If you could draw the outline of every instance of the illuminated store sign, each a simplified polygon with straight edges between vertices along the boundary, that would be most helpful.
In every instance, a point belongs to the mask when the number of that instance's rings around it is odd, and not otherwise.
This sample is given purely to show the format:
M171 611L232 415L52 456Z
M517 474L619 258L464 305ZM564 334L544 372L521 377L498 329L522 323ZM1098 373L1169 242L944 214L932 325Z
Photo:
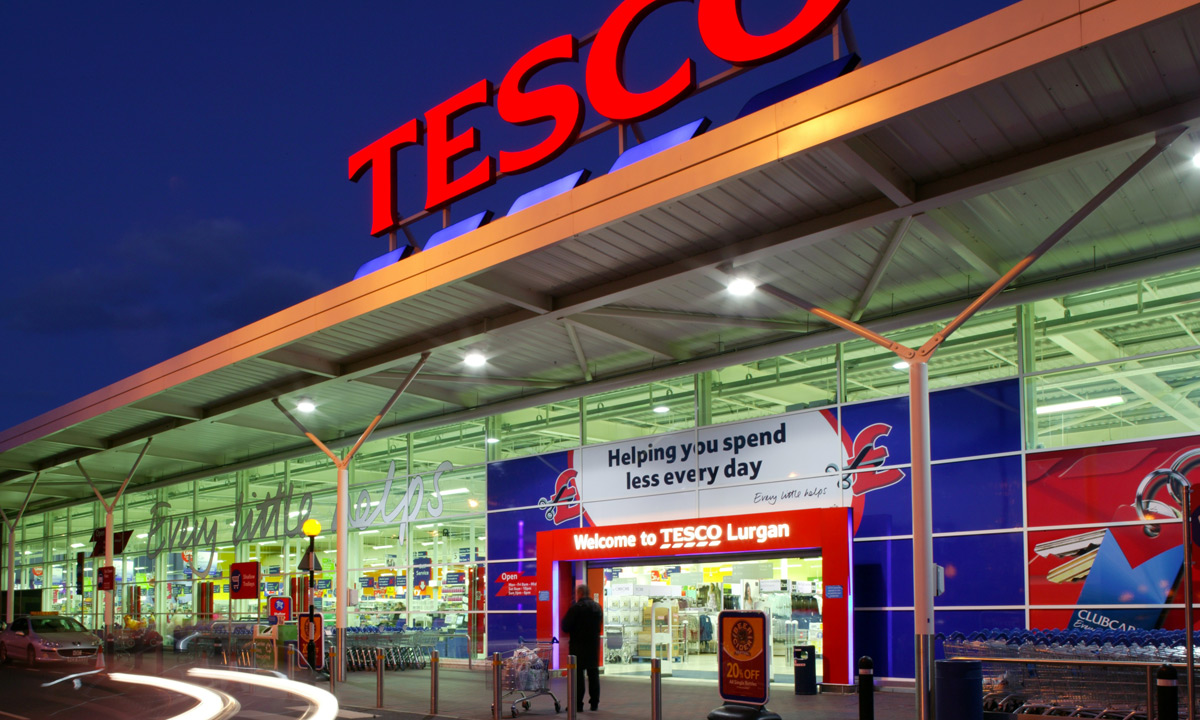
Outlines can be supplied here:
M707 522L647 524L638 530L613 531L604 529L579 531L571 538L574 550L586 556L589 551L597 551L596 556L603 557L615 550L633 551L633 554L652 553L664 550L684 550L708 551L719 547L721 552L786 548L792 545L792 528L789 522L762 523L756 519L746 522L732 522L712 523Z
M526 172L552 161L579 139L585 106L579 92L566 84L528 90L528 85L543 68L562 63L579 63L580 39L565 34L536 46L513 64L497 88L486 78L474 83L427 111L423 119L413 118L349 157L348 178L355 183L372 170L372 235L381 235L398 227L395 153L406 146L425 146L427 174L425 209L433 210L492 185L499 175ZM606 19L592 41L583 72L587 99L600 115L619 123L635 122L661 113L697 90L695 60L685 57L665 82L647 92L631 92L626 82L625 50L636 27L657 8L680 0L624 0ZM793 18L781 28L764 35L753 35L744 28L740 10L741 0L697 0L697 22L701 37L709 52L735 66L751 66L771 61L795 50L824 33L849 0L807 0ZM518 126L549 122L551 128L543 140L531 147L484 156L472 168L455 176L454 161L480 149L480 130L472 126L455 133L454 120L471 109L493 106L503 120Z

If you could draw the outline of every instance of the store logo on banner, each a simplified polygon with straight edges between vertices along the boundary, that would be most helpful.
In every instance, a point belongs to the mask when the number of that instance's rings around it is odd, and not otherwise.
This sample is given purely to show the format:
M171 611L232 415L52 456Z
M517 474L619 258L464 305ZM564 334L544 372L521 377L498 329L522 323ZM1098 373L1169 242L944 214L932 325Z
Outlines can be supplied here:
M557 525L579 518L582 512L582 503L577 484L578 471L573 467L568 467L559 474L555 480L553 488L553 494L549 497L541 497L538 502L538 508L544 510L546 519ZM568 465L573 465L575 453L572 451L568 453Z
M889 457L889 449L882 444L882 439L890 434L892 425L884 423L875 423L861 430L852 441L846 428L842 427L842 438L849 461L843 470L841 487L852 490L853 499L852 503L855 533L863 518L864 496L868 492L891 486L904 479L905 473L900 468L890 468L882 470L864 470L864 468L875 468L886 464Z

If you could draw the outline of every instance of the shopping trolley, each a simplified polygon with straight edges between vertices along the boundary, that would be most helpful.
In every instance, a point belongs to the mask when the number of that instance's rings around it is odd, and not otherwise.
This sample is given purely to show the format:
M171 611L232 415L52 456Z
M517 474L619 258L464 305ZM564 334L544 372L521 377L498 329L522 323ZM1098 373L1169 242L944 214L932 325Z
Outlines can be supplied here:
M539 642L531 646L522 643L518 648L505 654L503 658L502 676L503 688L502 702L508 702L506 698L514 696L510 708L511 717L516 718L518 714L518 706L527 711L531 706L531 699L541 696L548 696L553 700L555 713L561 712L561 703L549 687L554 650L557 645L557 641Z

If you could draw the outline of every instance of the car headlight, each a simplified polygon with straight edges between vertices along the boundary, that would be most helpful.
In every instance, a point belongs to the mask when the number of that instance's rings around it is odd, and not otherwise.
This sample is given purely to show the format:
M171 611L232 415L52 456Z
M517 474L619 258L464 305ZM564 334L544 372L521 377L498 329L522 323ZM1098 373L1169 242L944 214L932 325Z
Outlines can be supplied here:
M40 646L46 649L56 649L60 647L60 643L53 641L43 641Z

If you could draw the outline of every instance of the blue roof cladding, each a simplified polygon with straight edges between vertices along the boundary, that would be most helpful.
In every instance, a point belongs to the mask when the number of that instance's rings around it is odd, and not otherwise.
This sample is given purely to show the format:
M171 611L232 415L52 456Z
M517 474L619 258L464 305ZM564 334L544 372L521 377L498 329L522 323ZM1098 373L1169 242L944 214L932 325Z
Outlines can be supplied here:
M514 201L508 211L507 215L512 215L534 205L571 190L587 179L588 171L583 169L566 176L523 194Z
M474 230L491 220L492 211L484 211L448 226L432 234L424 244L421 250L428 250Z
M755 95L744 106L736 118L741 118L840 77L857 67L861 59L857 54L851 53L845 57L833 61Z
M688 141L705 130L710 122L707 117L697 120L639 144L624 151L616 160L609 172L614 172L642 160Z

